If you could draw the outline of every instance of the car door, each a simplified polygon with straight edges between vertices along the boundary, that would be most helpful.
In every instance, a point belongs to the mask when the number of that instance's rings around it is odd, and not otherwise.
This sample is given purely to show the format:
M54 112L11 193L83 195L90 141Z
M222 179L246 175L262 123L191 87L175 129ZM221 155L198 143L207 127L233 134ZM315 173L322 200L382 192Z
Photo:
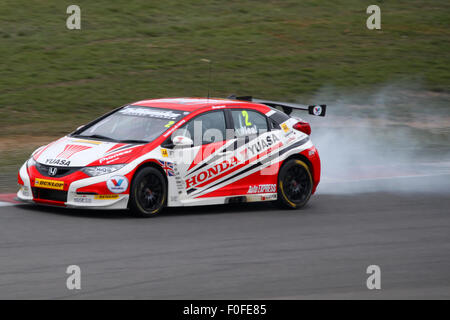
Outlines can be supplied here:
M182 200L191 199L202 197L216 196L209 191L210 187L223 175L226 168L225 163L232 154L226 150L226 146L227 140L226 135L227 121L223 110L206 112L192 119L175 132L172 136L175 140L177 136L184 136L192 139L193 145L189 147L178 148L174 146L174 156L183 183L184 195Z
M235 173L235 177L231 186L236 195L242 195L272 193L276 193L276 187L277 171L270 166L270 162L260 160L267 158L271 155L271 151L277 144L277 137L272 130L273 128L265 115L255 110L249 109L230 109L233 127L237 141L236 157L244 157L245 163L239 171Z

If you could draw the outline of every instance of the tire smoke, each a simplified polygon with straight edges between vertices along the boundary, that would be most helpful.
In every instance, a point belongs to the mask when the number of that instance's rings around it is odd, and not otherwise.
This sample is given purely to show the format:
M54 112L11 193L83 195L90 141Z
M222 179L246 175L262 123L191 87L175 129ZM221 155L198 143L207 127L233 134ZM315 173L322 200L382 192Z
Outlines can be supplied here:
M312 127L311 139L317 147L322 161L322 177L317 193L349 193L381 191L392 192L450 192L450 94L423 90L418 84L406 86L403 82L381 86L376 92L339 93L333 88L324 88L309 102L313 104L324 103L328 105L326 118L307 117Z

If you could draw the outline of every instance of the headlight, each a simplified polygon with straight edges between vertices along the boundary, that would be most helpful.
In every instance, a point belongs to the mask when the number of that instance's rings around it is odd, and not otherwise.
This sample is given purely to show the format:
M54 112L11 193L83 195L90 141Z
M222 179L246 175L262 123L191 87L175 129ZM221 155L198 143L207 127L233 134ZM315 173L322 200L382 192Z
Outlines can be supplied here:
M126 165L124 164L119 164L115 165L108 165L102 166L86 167L81 169L81 171L90 176L97 176L111 173L120 169Z
M37 164L37 163L32 156L26 163L27 167L28 168Z

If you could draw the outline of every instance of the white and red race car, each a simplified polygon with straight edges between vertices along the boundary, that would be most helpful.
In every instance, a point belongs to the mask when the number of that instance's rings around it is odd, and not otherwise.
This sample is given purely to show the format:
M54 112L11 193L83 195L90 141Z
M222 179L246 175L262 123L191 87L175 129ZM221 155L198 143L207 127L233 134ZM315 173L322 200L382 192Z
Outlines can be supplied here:
M232 97L228 99L178 98L145 100L123 106L81 127L65 137L37 149L19 171L18 180L20 188L17 194L18 199L27 202L76 208L113 209L129 209L134 214L145 217L157 215L164 207L209 205L237 202L276 201L284 208L298 208L303 206L315 191L320 179L320 163L319 154L309 138L311 128L307 122L288 116L293 109L308 110L310 114L324 116L326 105L304 107L271 101L255 100L250 97Z

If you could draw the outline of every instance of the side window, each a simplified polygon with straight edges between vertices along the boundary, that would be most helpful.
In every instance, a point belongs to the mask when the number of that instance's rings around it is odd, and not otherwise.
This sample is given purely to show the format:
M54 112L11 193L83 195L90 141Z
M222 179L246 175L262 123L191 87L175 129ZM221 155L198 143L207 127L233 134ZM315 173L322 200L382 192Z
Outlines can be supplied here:
M289 119L291 118L283 112L280 111L276 109L272 109L275 111L269 118L269 120L271 124L271 128L276 129L281 129L281 127L280 125Z
M276 109L274 109L272 110L276 112L269 117L272 119L277 123L280 124L288 120L290 117L284 113Z
M190 138L194 141L194 145L209 144L209 143L223 141L225 138L226 126L224 112L222 111L215 111L213 112L208 112L196 117L180 128L175 135L182 135L186 136Z
M237 137L240 137L261 134L268 131L267 120L265 116L258 112L250 110L230 110L233 118L235 132Z
M281 128L280 124L279 124L274 120L270 118L269 119L271 129L278 130L282 129Z

